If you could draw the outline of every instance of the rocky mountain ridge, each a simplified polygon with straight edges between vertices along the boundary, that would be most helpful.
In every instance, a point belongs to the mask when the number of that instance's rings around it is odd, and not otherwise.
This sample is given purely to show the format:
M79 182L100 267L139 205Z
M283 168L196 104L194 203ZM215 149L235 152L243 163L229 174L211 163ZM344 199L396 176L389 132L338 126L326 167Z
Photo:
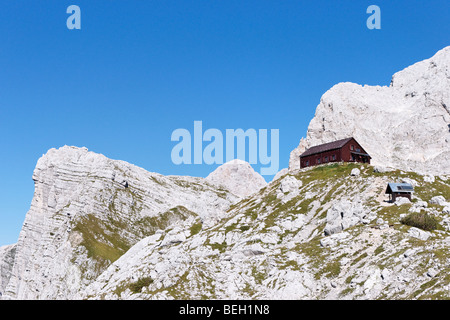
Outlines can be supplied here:
M3 298L10 299L377 299L449 298L450 292L448 277L450 233L450 175L424 176L412 172L381 170L370 165L339 163L286 172L250 196L239 198L226 189L219 189L200 178L166 177L77 148L65 147L58 150L52 150L40 160L33 176L36 184L35 196L17 244L0 248ZM406 181L416 186L413 201L388 202L384 190L389 181ZM428 232L401 221L414 213L425 213L436 220L439 227ZM177 203L172 202L176 194Z
M147 171L123 161L112 160L83 148L65 146L59 149L52 149L39 159L33 174L35 185L34 197L26 217L16 245L2 248L1 281L2 296L21 299L70 299L79 297L80 290L96 278L110 263L114 261L141 239L169 226L175 225L181 221L192 218L198 223L205 226L215 225L224 215L229 206L242 198L222 186L219 187L202 178L173 176L165 176Z
M334 164L288 174L273 182L259 192L231 207L228 216L215 226L194 231L189 224L175 227L143 240L115 262L94 282L86 289L85 298L90 299L365 299L387 298L392 299L443 298L450 296L448 276L450 257L446 249L450 243L449 218L450 207L447 202L436 203L437 197L450 197L449 177L436 177L432 183L430 178L411 173L397 171L376 173L370 165ZM385 184L395 178L412 182L416 185L417 194L411 202L388 203L384 194ZM425 231L402 223L401 219L415 212L425 212L439 220L440 229L436 231Z
M147 171L124 161L113 160L82 148L66 146L50 150L38 160L33 176L35 187L34 196L16 244L0 247L0 299L446 299L450 298L449 273L450 218L449 131L449 46L431 58L395 74L390 87L369 87L346 83L337 85L324 95L308 130L307 136L292 153L289 170L281 170L269 184L246 163L238 160L219 167L206 178L165 176ZM351 163L335 163L300 170L295 163L300 152L311 145L353 135L373 157L374 165ZM412 201L403 199L391 204L384 192L388 182L410 182L415 188Z

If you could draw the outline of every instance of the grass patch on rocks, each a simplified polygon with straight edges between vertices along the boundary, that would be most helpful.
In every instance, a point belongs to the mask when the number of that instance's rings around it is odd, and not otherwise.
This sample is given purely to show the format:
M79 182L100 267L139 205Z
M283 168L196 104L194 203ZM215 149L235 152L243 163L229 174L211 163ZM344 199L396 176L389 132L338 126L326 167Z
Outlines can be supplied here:
M401 219L401 223L410 226L419 228L426 231L432 231L438 229L440 229L440 226L437 220L433 217L424 212L420 212L418 213L412 213L405 217Z

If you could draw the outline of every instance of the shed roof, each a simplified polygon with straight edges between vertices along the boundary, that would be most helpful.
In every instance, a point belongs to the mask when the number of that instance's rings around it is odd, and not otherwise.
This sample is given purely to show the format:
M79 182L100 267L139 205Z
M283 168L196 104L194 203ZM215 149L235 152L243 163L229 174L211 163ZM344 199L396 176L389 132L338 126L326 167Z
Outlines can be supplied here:
M390 194L394 192L401 193L410 193L414 191L414 189L412 185L408 183L388 183L388 185L385 192L386 194Z
M343 139L323 144L315 146L312 147L308 149L302 154L299 156L301 157L310 155L327 151L341 148L347 143L354 138L352 137L344 139Z

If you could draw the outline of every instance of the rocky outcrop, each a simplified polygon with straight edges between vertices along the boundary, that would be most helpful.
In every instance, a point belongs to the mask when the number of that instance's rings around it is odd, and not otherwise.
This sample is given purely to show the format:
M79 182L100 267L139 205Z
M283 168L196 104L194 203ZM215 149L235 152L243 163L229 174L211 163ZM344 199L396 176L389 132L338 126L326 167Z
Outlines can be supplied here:
M373 214L366 208L364 208L360 199L355 199L352 201L345 199L332 204L331 208L327 212L326 221L326 225L324 231L324 235L331 235L342 231L363 222L368 223L377 216Z
M15 255L16 249L16 244L10 245L0 247L0 300L8 283L10 278L11 272L14 262Z
M111 265L85 289L84 297L88 299L385 299L447 298L449 293L447 276L449 256L447 248L450 242L450 224L442 223L442 230L427 231L401 224L401 217L415 207L410 203L399 206L387 202L383 187L391 178L390 173L375 173L369 165L358 165L360 175L352 177L351 172L356 166L352 164L336 164L311 170L287 174L266 186L263 190L235 204L227 217L213 227L197 229L195 221L187 219L168 231L163 231L143 239ZM448 192L450 187L442 185L441 178L431 182L414 173L397 173L400 179L413 179L419 188L413 200L429 215L447 221L447 214L433 206L427 207L425 203L435 196L427 191L438 189Z
M246 197L258 191L265 186L267 183L261 175L254 171L250 164L242 160L234 159L220 166L206 177L206 180L216 185L221 186L229 190L234 194L240 197Z
M302 153L305 152L308 147L308 144L306 140L307 139L301 138L299 145L293 150L291 151L289 161L289 165L288 167L289 171L297 170L300 169L300 158L299 158Z
M33 174L35 190L30 209L26 216L16 247L16 252L8 283L5 287L3 298L32 299L76 299L84 287L96 278L111 263L117 259L141 239L169 226L194 216L205 226L213 225L226 215L226 211L238 198L226 190L220 190L202 178L166 176L150 172L123 161L112 160L83 148L65 146L59 149L52 149L39 159Z
M447 173L450 164L450 47L445 47L431 58L417 63L395 74L392 78L390 86L364 86L352 83L341 83L334 86L323 95L308 128L306 137L301 145L292 151L289 169L299 169L297 157L305 148L353 136L372 157L372 164L437 175Z

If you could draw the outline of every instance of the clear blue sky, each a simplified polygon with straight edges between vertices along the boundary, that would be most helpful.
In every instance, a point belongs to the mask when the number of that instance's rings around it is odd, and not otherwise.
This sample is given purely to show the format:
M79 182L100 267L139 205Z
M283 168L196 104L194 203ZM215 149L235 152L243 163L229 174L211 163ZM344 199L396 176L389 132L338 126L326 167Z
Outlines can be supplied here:
M50 148L66 145L83 146L114 159L122 159L156 173L205 176L218 165L172 165L170 154L175 143L170 141L171 132L177 128L192 130L194 120L202 120L204 129L280 129L280 169L288 165L289 154L305 133L322 94L335 84L344 81L373 85L389 85L392 74L415 62L431 57L435 52L450 44L450 4L448 0L412 1L358 0L275 1L259 0L116 0L112 1L72 0L19 1L3 0L0 6L0 196L0 246L16 242L26 213L30 205L34 189L31 177L38 158ZM66 26L66 8L73 3L81 7L81 30L68 30ZM373 3L381 8L381 30L368 30L366 8Z

